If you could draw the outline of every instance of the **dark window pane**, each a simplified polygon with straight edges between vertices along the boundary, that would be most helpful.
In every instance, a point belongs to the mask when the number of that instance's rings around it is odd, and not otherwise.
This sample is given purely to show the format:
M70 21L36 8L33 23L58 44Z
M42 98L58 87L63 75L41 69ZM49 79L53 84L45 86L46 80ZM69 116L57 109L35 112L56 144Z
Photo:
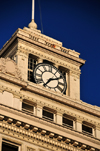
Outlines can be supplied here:
M63 118L63 123L68 125L73 126L73 121L66 118Z
M28 80L32 82L33 82L33 72L29 71L28 72Z
M87 132L92 133L92 128L84 125L82 125L82 130Z
M2 151L18 151L18 147L10 144L4 143L2 143Z
M32 82L34 82L33 77L33 71L36 65L36 59L32 58L32 56L29 56L28 61L28 80Z
M43 110L43 116L45 116L49 118L53 119L53 113L49 112L45 110Z
M28 110L32 112L33 112L33 106L23 103L22 102L22 107L23 109Z

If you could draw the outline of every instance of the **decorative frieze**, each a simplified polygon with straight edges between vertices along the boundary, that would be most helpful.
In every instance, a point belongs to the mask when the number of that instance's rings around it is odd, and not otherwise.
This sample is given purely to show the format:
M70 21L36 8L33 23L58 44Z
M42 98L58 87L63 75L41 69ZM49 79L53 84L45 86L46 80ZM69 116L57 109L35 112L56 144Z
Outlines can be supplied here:
M14 119L8 118L7 122L10 124L14 121L12 120Z
M92 124L96 125L97 129L100 129L100 123L95 123L95 120L91 121L91 120L89 117L88 119L84 117L79 117L79 115L75 114L72 115L72 113L60 108L55 106L48 103L44 103L44 102L31 97L28 97L28 96L24 94L23 96L21 92L20 94L20 92L15 90L15 92L13 89L3 86L1 86L0 89L2 89L2 91L6 91L12 93L15 98L15 95L19 97L18 98L22 99L23 101L25 99L35 103L39 106L43 107L44 106L48 106L46 107L52 108L58 112L58 114L61 113L59 114L64 114L65 113L74 117L76 117L76 119L80 121L81 118L81 121L86 121ZM72 104L73 105L77 107L81 107L80 106L79 102L77 106L76 103L73 104L73 101ZM88 107L83 108L86 110L87 108ZM94 110L96 111L94 112L100 112L98 111ZM71 103L71 101L68 102ZM48 94L47 92L46 95ZM82 110L82 105L81 108ZM2 94L3 96L3 93ZM64 99L63 100L64 102Z
M37 132L39 133L35 133L38 131L33 131L29 129L29 127L32 128L26 123L20 124L23 125L27 125L28 127L28 129L26 129L26 127L21 126L21 128L18 124L17 126L19 127L16 127L14 122L10 125L8 121L7 122L5 121L1 121L0 124L0 132L1 132L10 136L15 137L19 139L24 140L28 142L30 142L34 144L38 144L40 146L44 146L42 147L50 149L52 146L52 149L57 148L59 149L56 149L62 151L63 148L63 150L70 149L75 149L77 147L78 147L77 149L86 149L90 148L90 151L95 151L95 148L91 147L93 146L90 146L83 144L80 145L80 142L77 142L71 139L71 140L67 138L66 139L61 136L56 137L56 134L53 135L53 133L49 133L49 137L52 136L54 137L54 139L48 138L48 134L46 134L46 131L45 130L39 131ZM26 148L30 151L32 151L30 150L34 151L34 148L28 147ZM44 136L43 137L44 132L46 135ZM34 129L36 129L35 126ZM13 118L13 122L14 120ZM73 147L72 145L73 143ZM6 118L5 119L6 121Z
M16 123L16 126L20 126L21 124L20 120L19 122L18 120Z
M41 132L42 135L45 135L46 133L45 129L44 131L43 129Z
M49 137L53 138L54 137L54 133L50 133L49 136Z
M35 126L33 129L33 132L37 132L38 130L37 126L36 128Z

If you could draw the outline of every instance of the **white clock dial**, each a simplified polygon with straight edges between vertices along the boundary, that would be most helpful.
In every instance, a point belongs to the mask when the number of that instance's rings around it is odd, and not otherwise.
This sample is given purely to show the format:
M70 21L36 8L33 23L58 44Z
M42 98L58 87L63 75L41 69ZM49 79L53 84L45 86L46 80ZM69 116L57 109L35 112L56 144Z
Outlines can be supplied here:
M33 77L34 75L34 78L35 82L39 84L45 86L43 87L49 88L56 91L64 93L66 89L66 81L64 77L60 71L55 67L49 64L42 63L40 64L39 64L35 67Z

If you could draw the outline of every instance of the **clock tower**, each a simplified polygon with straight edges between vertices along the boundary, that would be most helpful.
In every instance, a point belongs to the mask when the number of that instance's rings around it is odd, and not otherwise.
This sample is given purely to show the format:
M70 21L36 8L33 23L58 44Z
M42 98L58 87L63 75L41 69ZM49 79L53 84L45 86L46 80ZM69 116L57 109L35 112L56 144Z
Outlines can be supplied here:
M46 88L54 89L56 91L53 93L62 92L64 92L63 93L59 95L66 95L66 97L71 98L75 100L80 101L80 68L85 62L86 61L80 58L79 57L80 54L74 50L68 49L63 47L61 42L42 34L40 30L37 30L37 26L33 19L32 22L27 26L30 28L24 27L23 30L19 29L12 35L11 40L10 38L11 43L6 43L6 47L1 48L1 57L5 57L6 58L8 57L12 59L16 62L18 67L21 71L23 80L27 81L32 84L37 83L40 87L41 88L45 89L45 91L49 91L50 90ZM44 81L47 82L47 78L50 82L48 80L48 84L42 84L42 86L40 86L36 79L34 82L33 70L34 71L35 66L39 64L40 63L44 63L48 64L48 68L50 68L48 70L53 69L58 70L59 75L57 76L57 75L53 77L53 71L49 71L47 76L47 73L46 71L45 74L41 75L42 77L48 76ZM59 82L59 86L56 84L52 88L48 86L52 83L57 83ZM38 78L40 75L38 73L38 77L35 75L35 79ZM59 77L59 80L54 80L54 77L57 78ZM41 66L41 68L45 68L45 66ZM63 79L63 81L61 84L61 79ZM9 50L7 47L9 44ZM62 78L60 77L59 76L62 75ZM43 69L43 70L47 70L47 69ZM57 85L58 87L56 90ZM52 80L50 79L53 78Z
M28 27L24 27L23 29L18 28L9 40L4 45L0 52L0 119L0 151L56 151L83 151L81 150L90 151L100 151L100 108L86 103L80 100L80 76L81 72L80 68L85 64L85 60L79 58L80 53L70 49L63 47L62 42L54 39L41 33L41 31L37 29L37 25L34 20L34 12L32 15L32 20L29 24ZM34 2L32 5L34 9Z

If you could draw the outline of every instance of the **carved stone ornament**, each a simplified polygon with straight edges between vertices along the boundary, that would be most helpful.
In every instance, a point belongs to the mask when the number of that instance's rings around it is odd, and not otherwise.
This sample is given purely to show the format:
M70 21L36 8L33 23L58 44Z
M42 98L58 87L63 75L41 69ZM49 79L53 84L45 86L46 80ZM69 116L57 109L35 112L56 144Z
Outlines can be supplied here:
M16 63L12 60L9 58L0 58L0 72L6 74L13 76L16 78L21 80L22 78L21 72L18 68Z
M35 149L28 147L27 146L27 151L35 151Z

